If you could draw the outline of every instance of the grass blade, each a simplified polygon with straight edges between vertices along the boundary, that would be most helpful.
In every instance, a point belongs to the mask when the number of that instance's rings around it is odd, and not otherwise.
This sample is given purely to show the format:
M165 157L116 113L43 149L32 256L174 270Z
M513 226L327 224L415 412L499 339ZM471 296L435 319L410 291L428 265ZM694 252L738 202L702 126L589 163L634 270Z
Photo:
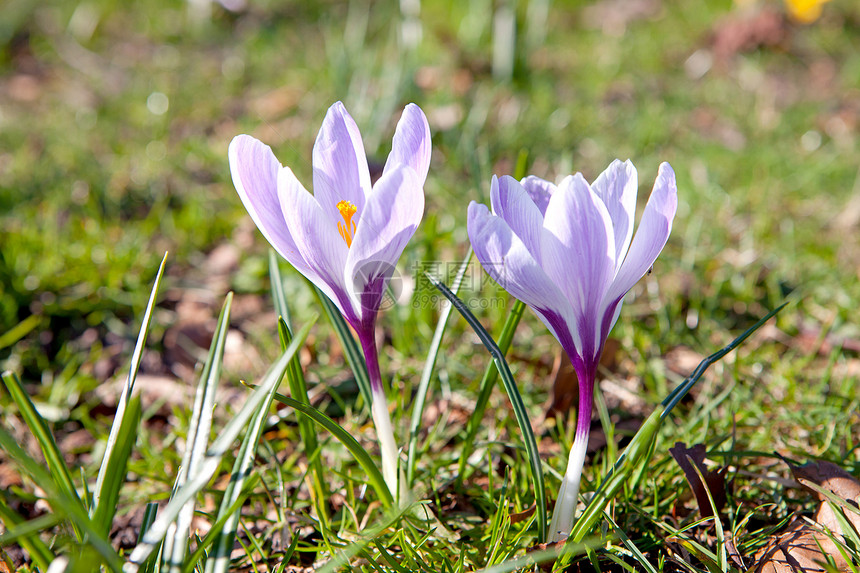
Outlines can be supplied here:
M468 458L472 454L474 442L478 432L481 427L484 413L494 386L498 378L498 370L492 363L487 365L481 381L475 407L467 423L465 436L459 462L458 483L462 483L466 476ZM507 353L518 325L525 311L525 304L516 299L514 304L505 321L498 342L498 347L503 354Z
M315 454L319 446L314 425L312 421L303 416L298 416L299 432L302 439L306 454L310 460L313 497L318 516L324 528L328 528L328 516L326 510L327 489L325 483L322 462ZM289 321L288 307L277 257L271 249L269 262L272 287L272 295L276 312L279 314L278 329L283 350L288 346L292 339L292 326ZM286 376L291 396L295 399L310 405L307 386L298 355L294 356L287 370Z
M0 536L0 547L7 547L14 543L22 542L29 538L38 538L37 534L41 531L46 530L59 523L63 519L59 515L52 513L48 513L37 517L25 522L19 517L16 525L11 528L7 528ZM48 564L52 558L49 553L44 556L48 557ZM5 512L0 512L5 516ZM11 515L15 515L13 511Z
M226 573L229 567L232 548L239 522L241 505L236 505L241 498L246 480L253 470L257 447L266 425L269 409L277 386L272 386L261 406L257 411L251 421L236 458L231 474L231 478L225 490L219 509L216 520L224 522L213 541L212 548L204 568L207 573ZM287 370L288 374L297 362L297 356L294 356ZM279 319L284 326L283 319Z
M26 521L6 504L4 500L0 497L0 519L4 523L5 533L0 536L0 547L7 547L14 541L28 552L33 563L42 570L46 570L55 557L42 539L36 533L41 530L50 527L62 518L58 515L48 515L28 521Z
M260 476L256 474L249 474L244 481L243 486L230 504L221 504L218 515L210 530L184 563L181 573L192 573L199 570L199 561L210 548L216 547L227 522L236 515L237 526L231 527L234 541L236 531L238 531L239 517L242 506L253 490L260 482ZM208 555L211 561L214 552L209 551ZM227 562L229 566L229 553Z
M386 507L392 505L394 500L381 472L369 454L350 433L322 412L310 405L280 394L276 394L274 399L293 408L298 412L309 418L328 431L346 447L367 474L368 480Z
M108 539L102 535L90 518L79 499L58 487L50 473L24 451L12 435L0 427L0 446L19 467L37 484L45 491L46 497L55 513L68 517L71 521L82 533L86 540L86 544L95 549L113 571L120 571L122 567L122 562L112 547Z
M658 573L657 569L645 556L614 520L608 513L604 513L604 516L611 525L613 534L618 536L622 543L633 556L636 560L641 569L649 573Z
M231 419L210 447L200 465L197 474L178 490L153 524L144 535L142 540L132 552L128 562L122 570L128 573L139 571L140 564L144 562L167 533L169 525L176 519L184 505L205 487L218 468L222 457L230 450L239 434L263 403L269 391L279 383L283 376L289 362L304 342L317 317L313 317L297 334L287 349L271 367L261 382L249 396L243 406Z
M849 507L856 512L857 509L849 505L847 500L840 499L837 503L827 499L826 502L830 507L836 520L839 531L832 530L822 524L818 524L836 546L845 562L851 564L852 571L857 571L858 561L860 557L860 533L855 526L848 518L844 509Z
M736 348L767 321L781 311L789 303L786 302L771 311L752 326L726 346L702 360L690 376L687 378L663 400L662 404L665 408L663 415L664 417L669 414L674 407L687 393L697 382L707 369L713 364L721 359L727 354Z
M413 404L412 414L410 424L406 474L407 484L411 488L414 482L414 472L416 460L417 441L426 399L443 337L453 308L450 302L445 300L430 347ZM473 251L470 247L455 277L452 287L452 293L457 294L471 260Z
M98 506L103 495L111 495L106 489L104 483L111 468L107 462L113 458L113 451L117 446L117 441L139 368L148 332L153 311L168 256L166 252L157 272L144 315L136 344L131 360L128 378L117 405L117 409L107 442L102 463L100 467L93 495L92 513L98 512Z
M728 557L725 539L726 539L719 513L709 486L701 470L688 454L685 458L695 472L707 496L711 510L714 524L716 548L716 553L714 553L714 557L717 562L717 567L719 571L724 571L728 570Z
M23 320L0 336L0 350L5 348L11 346L41 324L42 320L42 316L37 314L32 314Z
M530 551L526 554L493 566L478 570L478 573L510 573L516 571L531 571L538 565L557 559L561 554L568 554L572 557L583 554L590 549L598 548L606 544L606 538L593 537L580 543L570 546L563 544L551 545L546 549Z
M489 556L486 560L488 566L496 565L500 562L497 556L504 537L510 526L510 518L508 513L507 494L508 484L510 469L506 468L503 482L500 493L500 498L496 504L496 511L491 522L490 529L490 540L488 544Z
M461 314L473 329L490 353L498 370L507 393L520 429L527 454L530 471L535 490L535 500L538 516L539 542L544 542L546 538L547 522L547 513L545 491L541 462L529 416L502 351L493 339L462 301L455 295L440 281L428 274L428 278L446 297Z
M181 487L196 476L206 455L210 438L215 398L220 377L224 351L228 330L233 294L228 293L219 317L210 347L208 356L200 377L197 389L186 441L186 449L177 480L177 488ZM181 510L172 529L164 539L164 554L170 573L178 573L185 556L191 521L193 517L194 507L193 497Z
M310 465L313 498L317 511L317 515L326 530L329 522L326 510L326 500L329 493L323 476L325 475L321 459L316 454L319 448L315 427L311 420L303 416L298 416L299 430ZM298 356L294 356L286 372L286 376L291 396L303 403L310 405L306 383ZM279 318L279 332L284 349L292 341L292 333L283 318Z
M58 490L63 493L65 497L85 511L85 508L72 481L71 474L45 420L37 411L16 374L12 372L4 372L1 377L18 408L20 414L26 424L39 444L52 479ZM73 521L73 527L78 541L83 541L83 533ZM44 488L45 484L37 482L39 486Z
M331 573L344 570L352 558L364 550L367 545L368 545L385 530L395 525L411 508L407 506L397 509L396 506L390 506L388 515L381 523L369 529L358 539L353 541L340 553L334 556L333 558L318 569L319 573Z
M144 534L156 519L158 505L156 502L148 502L145 508L138 536L138 544ZM157 555L153 554L142 566L141 573L151 573L156 570Z
M482 425L483 416L493 389L498 378L498 369L492 364L487 364L479 386L479 391L475 407L467 422L465 435L458 465L457 484L462 485L467 473L467 462L473 451L473 446L478 432ZM523 315L526 305L517 299L514 304L506 319L498 340L498 346L503 354L507 353L518 325ZM527 175L528 163L528 151L522 148L518 154L513 176L516 180L521 180ZM457 294L456 289L453 294Z
M102 484L101 497L93 515L93 521L105 536L109 535L116 512L120 489L126 480L128 461L138 434L141 416L141 400L139 394L129 400L117 436L116 447L112 449L111 456L103 461L109 469Z

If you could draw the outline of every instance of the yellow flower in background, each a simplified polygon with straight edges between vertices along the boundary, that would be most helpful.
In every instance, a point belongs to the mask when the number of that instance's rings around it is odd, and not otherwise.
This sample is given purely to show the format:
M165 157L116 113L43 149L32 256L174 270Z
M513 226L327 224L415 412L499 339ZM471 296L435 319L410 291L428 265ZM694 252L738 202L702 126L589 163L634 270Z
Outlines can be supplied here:
M822 5L830 0L785 0L791 18L801 23L808 24L817 20L820 16L822 12Z

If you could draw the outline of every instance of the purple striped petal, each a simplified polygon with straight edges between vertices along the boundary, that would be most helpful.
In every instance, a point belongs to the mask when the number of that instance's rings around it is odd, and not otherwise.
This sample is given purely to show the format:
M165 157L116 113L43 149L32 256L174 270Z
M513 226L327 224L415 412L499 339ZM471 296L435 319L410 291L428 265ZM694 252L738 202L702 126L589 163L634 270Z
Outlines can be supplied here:
M554 315L568 319L571 315L570 307L562 292L544 271L521 241L503 219L490 213L489 209L484 205L473 202L468 207L467 231L476 256L484 269L499 285L513 296L533 308L558 339L564 336L564 332L556 332L557 325L548 323L547 316Z
M616 159L610 165L595 181L591 186L595 193L599 196L606 206L612 221L615 240L616 254L616 272L620 267L630 243L633 233L633 227L638 187L638 176L635 168L629 160L623 163Z
M381 301L382 291L406 245L416 230L423 216L424 204L424 193L418 177L412 168L405 165L398 165L380 177L368 198L347 257L345 275L351 286L350 293L357 308L361 308L365 314L371 313L374 317Z
M388 157L383 171L383 175L398 165L409 165L416 173L421 186L423 186L427 176L431 159L431 136L428 122L423 112L417 105L411 103L406 106L398 123L393 140L392 149Z
M351 324L356 321L356 313L352 306L344 280L344 271L348 250L346 243L337 230L336 224L323 209L313 196L304 189L289 169L285 168L281 172L278 179L278 191L284 219L291 230L298 251L308 267L315 271L307 277L333 301Z
M566 294L577 314L596 313L614 273L614 263L615 249L609 214L604 204L594 193L581 174L565 178L551 198L544 221L544 230L542 246L543 267L556 284L563 285Z
M541 261L541 239L543 223L543 217L537 207L521 184L512 177L506 176L499 178L493 176L491 184L491 201L493 213L503 219L522 242L539 265Z
M278 253L304 275L309 276L313 273L301 257L284 219L278 194L278 173L282 169L270 147L247 135L239 135L232 140L228 152L229 164L234 185L246 209L261 232Z
M315 198L331 219L337 221L342 219L335 205L342 200L352 202L357 208L357 218L362 214L366 196L371 190L369 170L361 136L357 126L341 102L337 102L329 108L315 143L313 151L313 181Z
M537 207L543 217L546 213L547 207L552 194L556 191L557 186L550 182L535 176L528 176L521 180L521 184Z
M650 268L665 245L671 230L673 221L677 208L677 189L674 171L668 163L662 163L650 197L629 250L606 296L604 308L613 307L613 325L618 316L614 306Z
M566 177L551 198L544 221L543 252L543 267L554 282L563 288L576 318L575 324L571 324L571 330L582 342L578 346L585 361L595 360L602 344L599 339L600 323L597 316L606 291L615 273L615 246L609 214L603 202L594 193L580 174Z

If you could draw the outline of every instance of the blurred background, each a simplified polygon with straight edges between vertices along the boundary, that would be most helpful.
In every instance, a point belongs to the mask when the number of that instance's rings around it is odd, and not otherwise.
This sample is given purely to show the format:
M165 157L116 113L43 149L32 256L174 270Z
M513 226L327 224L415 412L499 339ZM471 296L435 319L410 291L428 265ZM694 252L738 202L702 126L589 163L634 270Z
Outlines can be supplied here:
M361 1L190 0L45 2L4 0L0 22L0 368L18 371L43 403L54 403L62 420L83 394L112 378L127 361L159 260L169 250L167 275L143 372L172 379L193 379L194 366L206 346L225 292L235 290L231 368L247 377L263 370L277 347L268 290L267 245L245 213L230 180L226 149L234 135L247 132L269 144L310 189L312 145L328 105L341 99L359 124L371 162L384 162L399 113L408 101L422 106L430 121L434 146L424 222L402 261L404 275L427 261L458 262L466 252L465 213L469 200L486 201L491 174L511 174L521 156L532 173L552 180L579 170L592 180L615 158L631 159L640 171L640 211L661 161L670 161L678 175L680 206L670 242L616 333L654 356L683 344L704 353L787 297L796 302L769 336L779 342L777 356L803 357L789 366L764 365L787 395L835 365L843 381L858 377L860 278L860 194L857 134L860 109L860 6L852 0L803 3L778 0L611 0L551 2L547 0ZM408 297L384 319L399 357L421 356L433 329L435 308L411 308ZM298 317L316 305L298 275L289 270ZM522 345L555 348L541 329L539 339ZM503 313L488 311L481 318L494 325ZM313 358L344 368L337 355Z

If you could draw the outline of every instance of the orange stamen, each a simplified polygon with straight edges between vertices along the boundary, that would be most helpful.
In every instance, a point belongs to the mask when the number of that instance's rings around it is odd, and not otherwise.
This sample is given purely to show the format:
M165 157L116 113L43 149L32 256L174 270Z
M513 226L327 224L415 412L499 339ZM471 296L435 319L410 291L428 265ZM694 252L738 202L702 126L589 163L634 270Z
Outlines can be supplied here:
M358 208L351 201L341 200L336 205L336 207L340 213L344 221L337 223L338 230L348 247L350 246L357 227L356 223L351 220Z

